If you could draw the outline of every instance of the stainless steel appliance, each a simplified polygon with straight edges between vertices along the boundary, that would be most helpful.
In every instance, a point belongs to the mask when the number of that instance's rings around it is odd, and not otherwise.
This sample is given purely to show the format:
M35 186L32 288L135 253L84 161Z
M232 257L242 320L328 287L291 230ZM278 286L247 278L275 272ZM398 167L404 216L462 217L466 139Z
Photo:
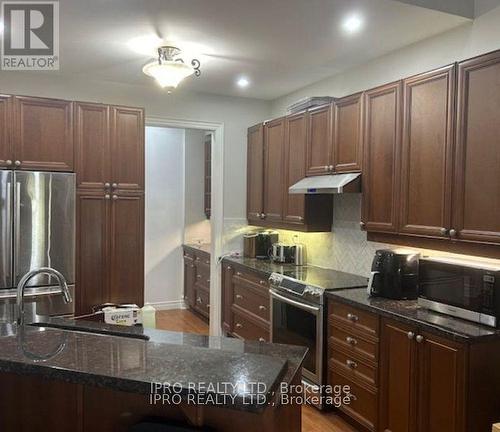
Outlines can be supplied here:
M292 263L300 266L305 264L305 246L302 244L293 244L291 245L279 242L272 245L272 251L270 257L273 262L282 264L287 263Z
M70 173L35 172L0 170L0 320L12 322L16 319L16 287L23 276L32 270L42 267L50 267L60 272L67 281L71 295L74 299L75 263L75 175ZM27 320L36 320L38 316L74 314L74 303L65 304L56 277L45 274L40 274L30 279L24 294L25 300L25 314Z
M306 266L284 271L282 273L273 273L270 277L271 315L271 342L305 346L309 349L303 366L303 383L308 392L312 393L316 396L321 396L322 387L326 382L326 342L325 338L326 324L325 291L364 287L367 286L367 278L312 266ZM322 409L322 402L316 406Z
M273 243L278 242L279 236L278 232L272 231L262 231L249 233L244 234L243 238L244 242L244 256L248 258L268 259Z
M490 265L485 263L471 262L441 258L427 258L420 261L418 305L445 314L487 325L493 327L500 327L500 266Z
M416 299L418 295L418 282L419 260L420 254L411 252L396 252L388 249L386 250L377 250L373 260L370 278L368 286L368 294L375 296L379 296L392 299Z

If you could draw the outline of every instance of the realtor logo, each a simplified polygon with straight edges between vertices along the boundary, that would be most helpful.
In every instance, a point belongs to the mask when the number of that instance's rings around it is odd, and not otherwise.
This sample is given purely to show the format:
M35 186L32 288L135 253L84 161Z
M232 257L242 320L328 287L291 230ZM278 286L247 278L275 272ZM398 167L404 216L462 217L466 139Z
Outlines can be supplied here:
M59 70L59 5L58 1L39 2L17 1L4 1L1 6L3 30L1 70Z

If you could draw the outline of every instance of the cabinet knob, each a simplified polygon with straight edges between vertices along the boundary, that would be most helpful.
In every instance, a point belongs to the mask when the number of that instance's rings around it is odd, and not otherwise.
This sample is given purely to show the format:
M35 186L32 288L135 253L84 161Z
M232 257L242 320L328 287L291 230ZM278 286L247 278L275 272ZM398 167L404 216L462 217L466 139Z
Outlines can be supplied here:
M230 270L231 272L232 268L231 266L227 266L226 268L229 272Z
M417 343L422 343L424 341L424 337L420 335L417 335L416 338Z
M410 332L407 333L407 335L408 339L412 340L413 339L415 335L414 333L410 331Z
M259 340L259 342L266 342L266 340L264 338L260 337Z
M117 199L118 201L118 196L114 194L112 195L112 199L116 201Z
M240 323L236 323L235 327L239 329L240 329L244 326Z
M356 362L349 359L347 360L346 361L347 366L353 369L357 368L358 364Z
M104 198L107 200L108 200L112 197L108 194L105 194Z
M20 166L21 165L21 161L17 160L14 162L15 166Z
M264 311L268 310L267 309L266 306L262 305L260 305L259 308L259 310Z
M265 213L261 213L260 216L261 219L265 219L266 216Z
M266 281L262 280L260 280L259 283L261 285L266 285Z
M202 276L199 274L196 276L198 279L201 279Z
M105 188L108 189L112 186L111 185L109 182L106 182L104 185Z
M360 225L361 229L364 229L366 225L365 224L364 222L360 222Z
M241 276L242 274L242 273L238 271L237 273L236 271L236 275L238 276Z
M443 227L444 228L440 228L440 233L441 235L446 236L448 234L448 230L447 229Z
M236 297L236 299L240 300L243 299L243 296L239 294L237 294Z
M327 165L323 167L325 171L328 171L329 170L329 166Z
M346 342L351 345L355 345L357 344L357 340L349 336L347 337L346 338Z
M335 166L331 165L329 167L329 171L333 171L334 167Z
M112 183L111 187L114 189L116 189L118 187L117 183Z
M7 166L12 166L13 163L12 160L6 160L6 162L5 162Z
M200 304L202 303L202 301L200 297L199 296L196 300L197 303Z
M457 231L455 229L451 229L449 232L450 237L454 237L452 238L456 237L457 233Z
M347 315L347 319L351 321L352 322L357 322L359 318L355 315L351 313L348 313Z

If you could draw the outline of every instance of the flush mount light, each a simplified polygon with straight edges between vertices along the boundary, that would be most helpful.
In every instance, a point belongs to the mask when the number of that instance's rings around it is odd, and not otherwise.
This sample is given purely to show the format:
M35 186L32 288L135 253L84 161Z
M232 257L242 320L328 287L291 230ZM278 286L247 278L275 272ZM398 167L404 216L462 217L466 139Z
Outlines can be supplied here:
M190 64L186 64L180 55L182 51L178 48L173 46L163 46L158 48L158 60L147 64L143 68L143 73L154 78L162 88L167 88L169 92L176 88L181 81L191 75L200 76L200 61L196 59L192 59Z
M241 77L237 80L236 84L241 88L245 88L249 86L250 82L246 77Z
M361 18L357 15L351 15L345 19L342 25L343 29L348 33L354 33L360 30L363 24L363 22Z

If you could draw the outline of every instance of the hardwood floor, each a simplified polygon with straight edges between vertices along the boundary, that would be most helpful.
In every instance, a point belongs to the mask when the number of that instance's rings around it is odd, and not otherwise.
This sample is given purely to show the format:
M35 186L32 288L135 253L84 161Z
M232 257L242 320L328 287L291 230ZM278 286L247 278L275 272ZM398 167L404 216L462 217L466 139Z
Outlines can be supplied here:
M157 312L156 317L157 328L159 329L208 335L209 329L208 324L201 319L196 315L188 310L169 310ZM316 409L309 406L303 406L302 411L302 432L357 432L357 430L343 421L340 417L331 412L327 413L320 412Z

